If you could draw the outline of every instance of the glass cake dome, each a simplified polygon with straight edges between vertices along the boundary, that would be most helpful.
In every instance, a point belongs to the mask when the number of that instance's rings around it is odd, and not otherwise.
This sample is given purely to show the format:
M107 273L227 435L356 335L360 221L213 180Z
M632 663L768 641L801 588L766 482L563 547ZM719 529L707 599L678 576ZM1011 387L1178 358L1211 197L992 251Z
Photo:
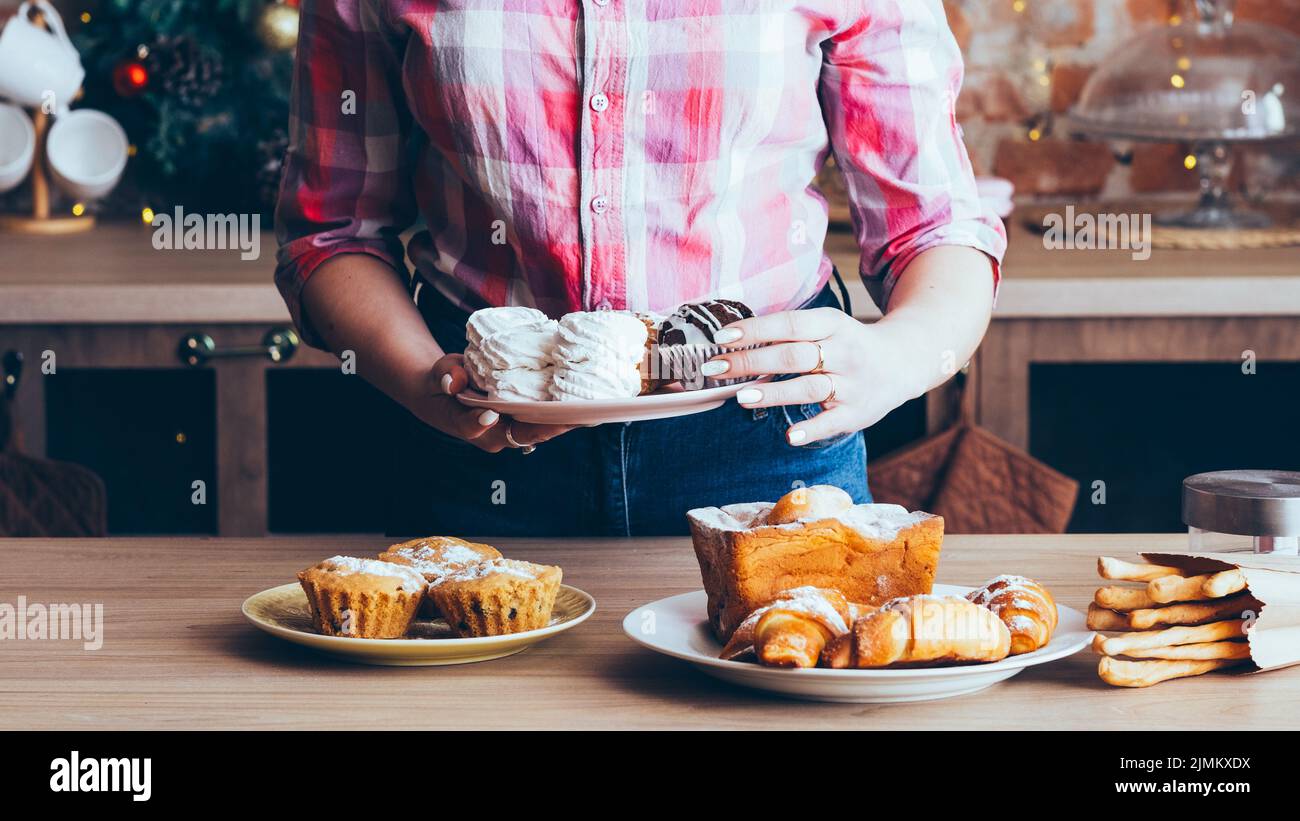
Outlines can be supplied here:
M1224 190L1231 164L1229 145L1300 138L1300 38L1267 24L1233 19L1235 0L1188 0L1188 14L1178 23L1139 33L1116 48L1091 75L1067 120L1071 132L1098 139L1191 142L1202 178L1202 202L1198 210L1162 222L1192 227L1255 227L1268 222L1264 216L1232 210Z

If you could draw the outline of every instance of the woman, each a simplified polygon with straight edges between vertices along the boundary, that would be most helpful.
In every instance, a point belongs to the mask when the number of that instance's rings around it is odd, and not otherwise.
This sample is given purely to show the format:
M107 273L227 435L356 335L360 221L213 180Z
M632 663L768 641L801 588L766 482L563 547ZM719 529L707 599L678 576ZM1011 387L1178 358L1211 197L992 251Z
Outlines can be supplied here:
M797 484L837 483L860 501L869 500L862 430L905 401L941 383L973 353L987 325L1006 239L998 220L982 210L954 114L962 59L936 0L322 0L303 3L290 144L277 219L281 249L276 280L306 340L336 352L353 351L359 373L409 410L425 433L402 443L408 477L397 485L394 530L509 535L623 535L683 532L689 507L776 498ZM462 405L453 397L468 384L461 357L467 313L484 306L531 305L551 314L607 308L664 312L704 298L740 299L758 314L722 331L736 348L705 367L729 377L781 375L712 412L673 419L569 430L523 423ZM871 326L854 320L828 287L834 271L822 248L828 212L811 181L831 149L847 178L864 279L887 314ZM416 270L408 282L400 235L419 215L428 227L405 248Z

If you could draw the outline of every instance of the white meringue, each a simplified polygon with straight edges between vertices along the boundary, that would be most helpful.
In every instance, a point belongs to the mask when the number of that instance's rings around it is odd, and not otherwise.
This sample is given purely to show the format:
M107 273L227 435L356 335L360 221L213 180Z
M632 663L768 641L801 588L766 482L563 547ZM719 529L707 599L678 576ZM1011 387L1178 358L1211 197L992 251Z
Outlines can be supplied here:
M464 355L465 359L465 366L471 381L478 388L486 392L491 379L492 367L481 352L476 348L472 346L466 348Z
M491 399L503 401L545 401L551 399L553 368L548 367L541 369L515 368L504 370L493 371L490 385L487 392Z
M603 311L570 313L557 322L532 308L508 307L475 311L467 321L465 361L473 383L491 398L504 401L587 400L632 398L639 395L642 383L640 369L645 357L648 330L643 320L628 312Z
M549 320L540 324L502 330L491 334L482 339L477 350L493 369L500 370L519 368L541 369L549 366L556 346L557 322Z
M482 309L473 312L468 319L466 329L466 336L468 344L476 347L488 336L501 331L543 324L550 321L544 313L534 308L519 306L508 306Z
M593 360L615 359L619 361L631 361L639 364L644 356L648 332L645 323L632 313L607 311L577 312L565 315L559 322L559 337L555 354L556 365Z
M573 366L559 366L555 367L550 396L559 401L631 398L639 394L641 387L641 375L636 365L610 360L600 362L583 362Z
M633 314L622 312L600 311L571 313L560 319L557 343L554 354L555 372L551 389L551 396L559 401L633 398L640 393L641 383L640 367L644 359L648 334L645 323Z

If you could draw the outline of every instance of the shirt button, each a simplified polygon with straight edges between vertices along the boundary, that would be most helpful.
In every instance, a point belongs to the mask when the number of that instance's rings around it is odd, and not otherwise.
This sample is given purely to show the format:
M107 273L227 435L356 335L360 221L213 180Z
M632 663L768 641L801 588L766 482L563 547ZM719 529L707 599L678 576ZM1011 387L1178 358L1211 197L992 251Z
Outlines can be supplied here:
M612 304L607 300L602 300L595 308L600 311L605 311L612 310Z
M591 97L590 102L591 108L597 112L604 112L609 106L609 100L607 96L602 93L598 93Z
M604 214L609 208L610 203L607 197L603 196L597 196L591 200L590 206L593 212L597 214Z
M609 4L610 0L594 0L595 4L603 7Z

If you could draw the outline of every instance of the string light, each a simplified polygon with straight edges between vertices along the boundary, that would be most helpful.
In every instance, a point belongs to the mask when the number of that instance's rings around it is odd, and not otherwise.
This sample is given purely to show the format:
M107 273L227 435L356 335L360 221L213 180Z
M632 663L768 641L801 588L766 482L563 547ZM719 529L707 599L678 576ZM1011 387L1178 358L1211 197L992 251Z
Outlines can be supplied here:
M1189 154L1185 156L1183 163L1187 170L1192 170L1196 168L1197 164L1197 160L1196 156L1192 154Z
M150 208L147 207L142 210L141 215L142 221L146 224L152 225L156 213Z
M1186 85L1185 80L1181 74L1173 74L1170 79L1171 84L1174 88L1181 89Z
M80 15L79 20L84 24L88 24L91 20L91 15L88 11L83 11Z
M1022 0L1014 0L1012 7L1016 13L1023 13L1026 8L1026 3Z
M78 202L73 205L71 211L74 216L79 217L84 215L86 209L83 203Z

